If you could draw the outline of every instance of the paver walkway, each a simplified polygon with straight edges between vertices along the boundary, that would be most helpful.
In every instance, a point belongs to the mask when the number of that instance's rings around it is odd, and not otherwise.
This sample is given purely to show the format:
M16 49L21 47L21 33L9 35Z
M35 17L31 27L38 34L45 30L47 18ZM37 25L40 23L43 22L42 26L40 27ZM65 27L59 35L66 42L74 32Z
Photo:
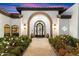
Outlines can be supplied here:
M25 52L23 56L56 56L56 55L53 50L53 49L50 45L47 38L33 38L31 43L27 50Z

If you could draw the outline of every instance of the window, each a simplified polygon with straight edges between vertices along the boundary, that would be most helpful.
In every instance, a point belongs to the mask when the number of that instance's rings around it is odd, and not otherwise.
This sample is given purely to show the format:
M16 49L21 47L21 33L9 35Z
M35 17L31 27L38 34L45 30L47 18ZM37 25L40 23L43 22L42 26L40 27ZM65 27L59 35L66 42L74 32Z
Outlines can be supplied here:
M12 28L12 36L19 36L19 30L18 25L13 25Z
M5 24L4 27L4 36L10 36L10 26L7 24Z

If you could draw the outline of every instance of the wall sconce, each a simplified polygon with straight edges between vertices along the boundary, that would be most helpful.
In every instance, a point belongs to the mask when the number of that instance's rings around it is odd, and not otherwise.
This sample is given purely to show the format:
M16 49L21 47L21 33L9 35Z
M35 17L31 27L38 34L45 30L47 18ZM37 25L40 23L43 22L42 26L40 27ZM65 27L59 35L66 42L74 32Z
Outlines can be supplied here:
M54 30L56 30L56 24L54 24Z
M56 24L53 25L56 26Z
M26 24L23 25L26 26Z
M24 24L24 29L26 29L26 24Z

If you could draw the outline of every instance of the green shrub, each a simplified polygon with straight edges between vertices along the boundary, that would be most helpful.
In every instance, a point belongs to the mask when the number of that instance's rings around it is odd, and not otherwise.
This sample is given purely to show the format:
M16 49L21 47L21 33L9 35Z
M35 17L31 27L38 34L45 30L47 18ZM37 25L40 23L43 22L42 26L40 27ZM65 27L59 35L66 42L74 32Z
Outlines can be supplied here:
M15 55L18 56L22 54L22 53L19 46L18 47L16 46L15 48L10 51L10 53Z
M79 40L75 38L71 37L73 36L65 35L61 35L57 36L53 38L52 37L50 38L49 39L50 44L57 50L55 51L59 51L60 48L63 48L67 50L67 51L71 51L75 48L77 47L76 43L79 43Z
M29 45L32 40L30 40L32 39L27 36L21 35L23 36L17 37L16 36L10 37L6 37L0 38L0 55L7 56L16 55L17 56L22 55L24 51Z
M1 53L0 56L17 56L15 54L7 53Z
M0 40L0 42L6 39L3 38L5 37L1 37Z

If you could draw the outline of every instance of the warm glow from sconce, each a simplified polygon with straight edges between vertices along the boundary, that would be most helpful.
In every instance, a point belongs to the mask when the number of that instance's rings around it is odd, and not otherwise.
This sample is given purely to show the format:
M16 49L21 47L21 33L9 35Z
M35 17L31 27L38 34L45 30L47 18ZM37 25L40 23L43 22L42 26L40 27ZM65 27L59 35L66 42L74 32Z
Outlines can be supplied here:
M26 29L25 26L24 29Z
M56 28L53 29L56 30Z

